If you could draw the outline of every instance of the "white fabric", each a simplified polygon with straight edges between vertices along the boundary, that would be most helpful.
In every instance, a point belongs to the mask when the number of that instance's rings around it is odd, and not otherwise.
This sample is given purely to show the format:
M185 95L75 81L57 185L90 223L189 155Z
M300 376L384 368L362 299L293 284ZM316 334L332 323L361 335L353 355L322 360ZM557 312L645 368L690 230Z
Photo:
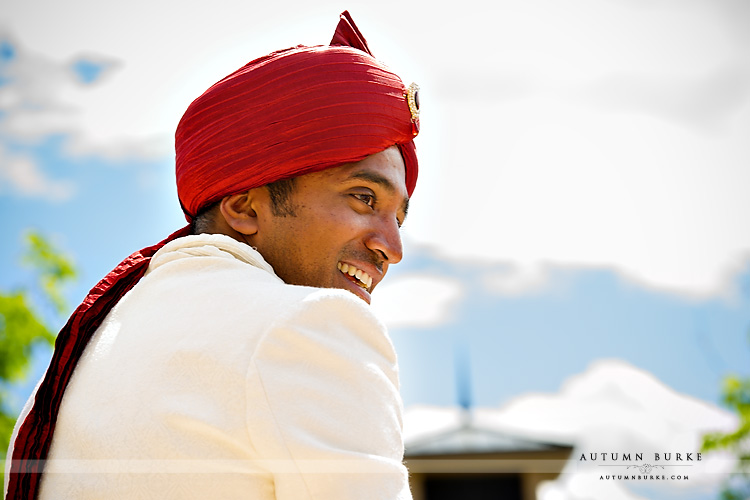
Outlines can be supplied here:
M395 352L384 327L361 299L346 291L285 285L255 250L221 234L183 237L165 246L153 258L147 274L110 313L89 344L66 389L41 487L41 499L159 498L277 499L411 499L403 459L402 413Z

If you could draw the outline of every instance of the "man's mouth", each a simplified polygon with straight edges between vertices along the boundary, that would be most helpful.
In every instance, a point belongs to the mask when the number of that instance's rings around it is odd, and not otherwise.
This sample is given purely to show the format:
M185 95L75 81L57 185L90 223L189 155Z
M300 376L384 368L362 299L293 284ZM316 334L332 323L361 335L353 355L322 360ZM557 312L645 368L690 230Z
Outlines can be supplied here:
M340 271L349 277L349 279L362 288L366 290L369 290L372 284L372 278L365 272L349 264L338 262L337 266Z

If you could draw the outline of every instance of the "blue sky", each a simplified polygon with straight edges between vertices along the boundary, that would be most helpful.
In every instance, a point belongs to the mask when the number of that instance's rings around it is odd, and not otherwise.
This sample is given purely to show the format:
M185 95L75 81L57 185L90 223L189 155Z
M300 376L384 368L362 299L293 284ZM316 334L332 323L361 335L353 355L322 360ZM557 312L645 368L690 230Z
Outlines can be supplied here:
M421 253L398 271L407 274L419 269L433 271L460 281L467 293L452 307L451 318L439 326L426 329L392 328L395 345L403 358L404 395L407 402L424 402L447 405L456 403L455 349L469 349L473 400L480 406L496 406L525 392L556 392L565 378L571 374L583 372L594 360L604 358L622 359L652 373L677 391L710 401L718 401L720 381L729 372L748 374L750 363L750 302L748 294L750 271L736 275L737 288L744 290L735 300L688 300L633 284L610 269L552 269L549 283L544 289L523 296L509 297L490 292L482 285L481 277L492 270L485 264L437 261L427 253Z
M213 82L258 55L299 43L328 43L339 12L348 7L376 55L423 88L422 132L417 140L422 172L404 229L406 259L394 268L372 303L390 326L400 362L405 406L457 404L457 379L468 377L473 405L499 408L531 394L561 395L568 381L590 373L599 360L622 362L651 375L680 395L717 405L722 377L730 373L750 375L750 199L745 195L750 181L750 62L749 7L732 1L551 1L472 3L461 9L438 9L420 2L398 5L400 16L364 3L299 4L288 12L223 0L208 12L201 2L135 4L126 12L96 3L11 0L0 16L0 232L0 288L24 285L28 273L18 265L23 232L33 227L48 235L77 262L81 277L67 292L72 306L125 255L159 240L185 223L175 197L171 136L186 105ZM564 498L580 498L569 484L556 491ZM622 380L623 391L644 389ZM619 492L629 499L658 496ZM455 370L466 359L469 373ZM190 27L205 21L200 34Z

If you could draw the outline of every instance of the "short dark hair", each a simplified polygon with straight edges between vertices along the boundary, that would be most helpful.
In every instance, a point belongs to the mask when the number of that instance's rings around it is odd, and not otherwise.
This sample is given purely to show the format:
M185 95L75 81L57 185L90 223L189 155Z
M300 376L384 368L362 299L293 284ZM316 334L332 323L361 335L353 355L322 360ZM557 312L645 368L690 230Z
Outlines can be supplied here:
M288 178L279 180L266 185L268 190L272 205L272 211L273 215L281 217L296 216L295 207L291 199L295 184L295 178Z
M280 217L296 216L295 205L292 203L291 196L294 190L295 178L289 178L276 181L265 185L268 190L271 202L271 208L273 215ZM202 207L193 218L190 224L190 228L191 234L195 235L205 233L211 233L216 210L222 200L217 200Z
M195 235L212 232L212 228L214 217L214 213L222 200L217 200L202 207L192 219L190 223L190 234Z

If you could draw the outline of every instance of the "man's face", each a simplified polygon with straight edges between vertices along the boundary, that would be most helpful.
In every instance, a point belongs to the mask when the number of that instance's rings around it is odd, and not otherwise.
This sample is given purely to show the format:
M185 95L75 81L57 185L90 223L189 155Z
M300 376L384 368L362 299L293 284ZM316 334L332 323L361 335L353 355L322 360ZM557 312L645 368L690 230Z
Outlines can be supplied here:
M404 220L408 206L404 163L398 148L394 146L361 161L297 177L289 202L294 212L294 216L274 216L270 208L258 212L258 230L251 242L286 283L327 288L348 289L369 303L371 292L384 276L389 265L400 261L402 257L402 246L399 227Z

